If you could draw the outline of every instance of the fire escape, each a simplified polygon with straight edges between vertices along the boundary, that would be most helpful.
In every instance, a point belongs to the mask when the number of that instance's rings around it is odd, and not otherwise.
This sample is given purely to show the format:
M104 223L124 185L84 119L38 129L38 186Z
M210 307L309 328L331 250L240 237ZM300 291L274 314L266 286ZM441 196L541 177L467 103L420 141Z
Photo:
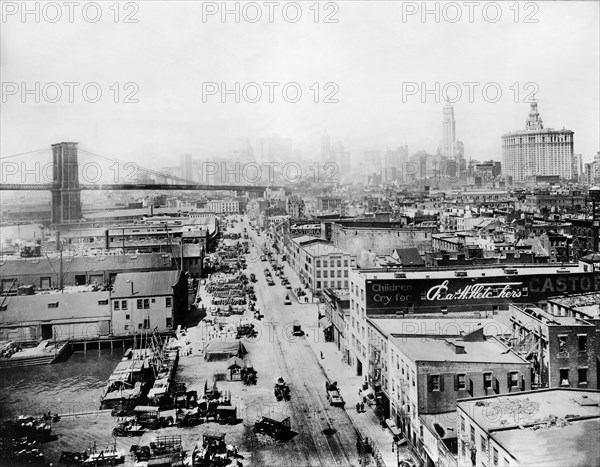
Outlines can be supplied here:
M369 374L369 382L372 389L376 404L375 412L381 422L388 416L389 409L386 406L386 402L387 398L383 392L382 383L381 350L371 343L370 347L369 362L370 373Z

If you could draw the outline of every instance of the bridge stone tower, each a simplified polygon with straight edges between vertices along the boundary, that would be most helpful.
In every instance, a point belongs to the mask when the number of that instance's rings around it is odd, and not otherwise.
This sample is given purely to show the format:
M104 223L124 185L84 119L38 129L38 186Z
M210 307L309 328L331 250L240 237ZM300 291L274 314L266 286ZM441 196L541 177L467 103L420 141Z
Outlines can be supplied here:
M81 203L81 189L79 184L78 161L78 143L74 142L63 142L52 145L53 163L53 188L51 189L52 201L52 224L59 224L78 221L82 218Z

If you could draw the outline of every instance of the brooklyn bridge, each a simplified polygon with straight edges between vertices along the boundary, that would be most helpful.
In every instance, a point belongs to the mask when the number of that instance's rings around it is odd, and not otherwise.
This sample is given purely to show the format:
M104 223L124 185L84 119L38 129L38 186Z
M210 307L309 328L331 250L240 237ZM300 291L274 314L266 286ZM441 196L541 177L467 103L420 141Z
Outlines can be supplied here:
M58 224L79 221L82 217L81 190L116 190L189 191L228 191L263 193L269 187L258 185L222 184L199 184L187 179L145 168L137 167L142 173L150 174L169 183L80 183L79 148L77 142L62 142L51 145L52 158L50 183L0 183L0 190L51 191L51 219L53 224ZM86 155L95 156L101 159L106 158L85 150ZM128 164L121 161L113 161L120 164ZM276 189L280 187L270 186L269 188Z

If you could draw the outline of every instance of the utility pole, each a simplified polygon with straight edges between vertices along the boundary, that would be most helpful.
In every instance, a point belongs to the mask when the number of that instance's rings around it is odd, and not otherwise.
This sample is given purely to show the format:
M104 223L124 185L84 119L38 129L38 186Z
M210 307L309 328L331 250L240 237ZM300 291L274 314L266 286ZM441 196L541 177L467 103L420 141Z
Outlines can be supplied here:
M59 289L62 293L62 291L64 287L63 266L63 250L61 241L60 236L60 231L57 231L56 238L57 247L59 254L59 266L58 283Z

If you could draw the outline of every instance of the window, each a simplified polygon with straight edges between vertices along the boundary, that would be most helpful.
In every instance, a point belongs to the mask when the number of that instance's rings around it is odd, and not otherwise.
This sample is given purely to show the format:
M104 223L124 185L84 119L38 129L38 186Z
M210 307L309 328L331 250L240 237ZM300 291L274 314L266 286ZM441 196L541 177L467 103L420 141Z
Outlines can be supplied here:
M466 390L466 374L459 374L458 373L457 378L456 390Z
M316 272L316 277L319 278L321 277L321 272L322 271L318 270Z
M51 302L47 304L47 307L50 308L58 308L59 304L59 302Z
M498 452L496 448L494 447L492 448L493 456L493 465L497 466L498 464Z
M115 301L113 304L114 306L114 310L119 310L120 308L120 303L119 301Z
M464 432L465 430L465 418L461 414L460 419L461 432Z
M471 444L474 445L475 445L476 441L475 436L475 430L474 426L470 426L470 436Z
M324 281L323 284L323 285L325 288L328 287L328 281Z
M325 270L323 272L323 277L326 278L328 277L328 272L329 271Z
M342 262L343 261L339 260L337 262L337 267L340 268L341 268L342 264Z
M144 329L149 329L150 327L150 320L151 319L147 318L145 320L144 318L144 322L143 325Z
M319 289L321 288L321 283L322 282L318 281L316 283L316 288Z
M559 344L559 353L566 352L567 348L567 336L565 335L560 335L558 336Z
M344 270L344 277L348 277L348 270Z
M331 259L329 263L331 268L335 267L335 260L333 259Z
M321 265L321 261L317 259L315 265L317 266L315 267L320 267Z
M143 307L143 300L141 299L137 299L137 309L142 309Z
M518 376L519 378L518 372L511 372L509 373L508 374L508 388L510 389L516 387L518 387Z
M151 303L155 303L155 298L152 298L151 301Z
M166 297L165 300L165 306L167 307L171 307L172 305L172 297Z
M587 335L578 335L578 350L581 352L586 352L587 350Z
M127 310L128 308L128 302L125 300L124 299L121 303L121 309L123 310Z
M130 318L130 314L126 314L125 317L126 320L129 320Z
M169 330L172 326L172 319L171 317L167 317L166 320L166 326Z
M149 299L144 299L143 301L143 305L144 309L148 309L150 308L149 304L150 305Z
M99 306L106 305L108 305L108 299L104 300L99 300L98 303Z
M487 389L492 387L492 373L484 373L483 376L484 390L488 390Z
M484 454L485 453L487 452L487 440L484 436L480 436L480 440L481 450Z
M413 387L416 386L416 380L414 371L412 371L412 385Z
M560 386L569 386L569 369L560 369L559 372Z
M432 375L431 378L431 390L434 391L439 391L440 389L440 376L438 375Z
M580 385L587 385L588 383L588 376L587 378L588 369L586 368L579 368L578 371L578 380Z
M348 259L344 260L344 267L348 267L348 260L346 260Z
M466 448L466 443L463 441L461 441L461 447L462 445L461 451L462 449L462 455L463 457L467 457Z

